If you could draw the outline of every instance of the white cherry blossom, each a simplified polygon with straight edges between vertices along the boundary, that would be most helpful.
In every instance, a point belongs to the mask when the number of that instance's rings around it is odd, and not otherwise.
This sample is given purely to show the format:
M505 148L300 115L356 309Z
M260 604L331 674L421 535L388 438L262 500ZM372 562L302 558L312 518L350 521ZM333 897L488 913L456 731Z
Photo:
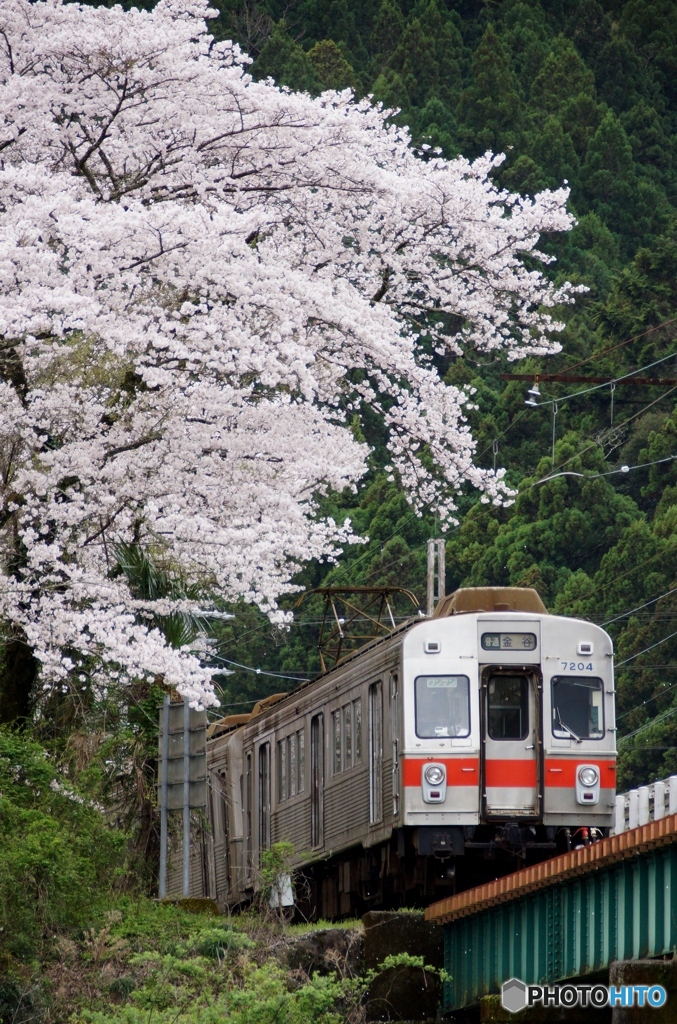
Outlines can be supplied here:
M366 469L367 447L354 439L349 420L366 404L381 410L393 464L416 510L430 504L444 520L453 518L456 494L468 483L497 503L507 494L501 475L473 465L474 445L464 414L471 396L443 383L432 354L503 350L510 359L557 351L555 306L573 299L570 285L555 289L538 269L538 235L571 227L564 189L527 199L498 190L490 178L501 157L448 161L415 153L405 130L388 124L387 112L346 92L311 97L252 80L238 47L211 39L204 19L213 14L202 0L162 0L152 13L23 0L2 0L0 18L0 617L24 636L40 662L43 685L60 682L83 667L100 680L158 674L194 702L212 702L211 673L192 651L171 649L115 569L118 545L137 543L168 569L231 601L242 597L280 619L277 600L293 588L293 574L310 558L335 558L354 538L350 525L319 516L318 500L328 489L354 488Z

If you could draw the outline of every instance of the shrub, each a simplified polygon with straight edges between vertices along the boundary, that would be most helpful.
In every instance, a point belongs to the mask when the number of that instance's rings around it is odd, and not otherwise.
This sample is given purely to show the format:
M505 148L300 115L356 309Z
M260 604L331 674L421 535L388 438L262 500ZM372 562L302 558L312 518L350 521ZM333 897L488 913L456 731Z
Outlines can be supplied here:
M0 729L0 927L0 948L15 956L26 957L35 952L45 934L85 924L97 905L109 894L124 858L125 836L109 828L101 811L86 801L60 778L41 747L28 739Z

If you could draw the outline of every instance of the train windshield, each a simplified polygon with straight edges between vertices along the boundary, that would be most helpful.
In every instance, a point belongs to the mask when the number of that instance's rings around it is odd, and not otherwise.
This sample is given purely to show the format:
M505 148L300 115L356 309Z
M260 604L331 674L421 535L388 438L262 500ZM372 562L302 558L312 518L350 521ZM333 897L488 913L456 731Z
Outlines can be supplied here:
M415 679L416 711L416 735L421 738L466 737L470 732L469 687L468 676L420 676Z
M557 676L552 678L552 725L553 735L558 738L587 739L595 739L602 738L604 734L603 705L603 685L601 679L572 676Z

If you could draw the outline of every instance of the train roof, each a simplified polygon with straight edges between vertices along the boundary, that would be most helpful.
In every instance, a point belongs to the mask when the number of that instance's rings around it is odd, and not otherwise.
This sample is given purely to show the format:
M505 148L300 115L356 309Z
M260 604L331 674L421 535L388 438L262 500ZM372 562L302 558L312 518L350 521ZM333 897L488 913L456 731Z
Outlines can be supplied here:
M433 618L441 618L457 614L489 612L524 612L545 615L549 614L537 591L532 588L510 587L471 587L460 588L441 600L434 612Z
M532 588L508 587L471 587L458 589L438 603L432 618L436 619L455 615L488 612L522 612L544 615L549 614L537 591ZM413 616L384 636L374 640L347 654L334 665L311 679L303 682L288 693L275 694L258 702L250 714L231 715L210 724L207 736L212 739L241 727L263 714L289 696L307 688L320 679L365 653L403 633L425 619Z

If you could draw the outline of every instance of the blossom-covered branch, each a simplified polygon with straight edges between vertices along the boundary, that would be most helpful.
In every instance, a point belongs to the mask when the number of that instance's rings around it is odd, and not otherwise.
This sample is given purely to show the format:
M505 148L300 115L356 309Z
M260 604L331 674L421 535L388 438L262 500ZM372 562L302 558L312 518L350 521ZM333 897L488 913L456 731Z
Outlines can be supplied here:
M212 701L209 671L191 651L170 648L159 631L145 624L125 579L115 572L114 551L121 544L138 544L170 568L232 600L242 598L280 618L276 603L307 559L335 557L353 537L350 526L318 516L318 497L328 489L354 488L366 468L367 447L355 441L347 422L365 402L382 410L393 463L415 507L432 504L443 519L453 517L455 496L467 481L497 503L505 493L501 475L473 466L474 444L463 414L470 396L442 382L420 340L423 333L436 350L460 356L467 348L506 351L509 358L556 351L554 306L571 300L573 288L556 288L523 261L546 260L536 249L540 233L569 229L566 189L526 199L497 190L490 176L500 157L450 161L414 153L406 131L389 124L386 111L346 93L325 93L318 99L252 81L238 47L212 41L203 20L211 14L203 0L162 0L152 12L6 0L0 7L0 148L0 518L2 567L0 617L21 632L39 661L45 686L81 670L131 678L157 672L193 701Z

